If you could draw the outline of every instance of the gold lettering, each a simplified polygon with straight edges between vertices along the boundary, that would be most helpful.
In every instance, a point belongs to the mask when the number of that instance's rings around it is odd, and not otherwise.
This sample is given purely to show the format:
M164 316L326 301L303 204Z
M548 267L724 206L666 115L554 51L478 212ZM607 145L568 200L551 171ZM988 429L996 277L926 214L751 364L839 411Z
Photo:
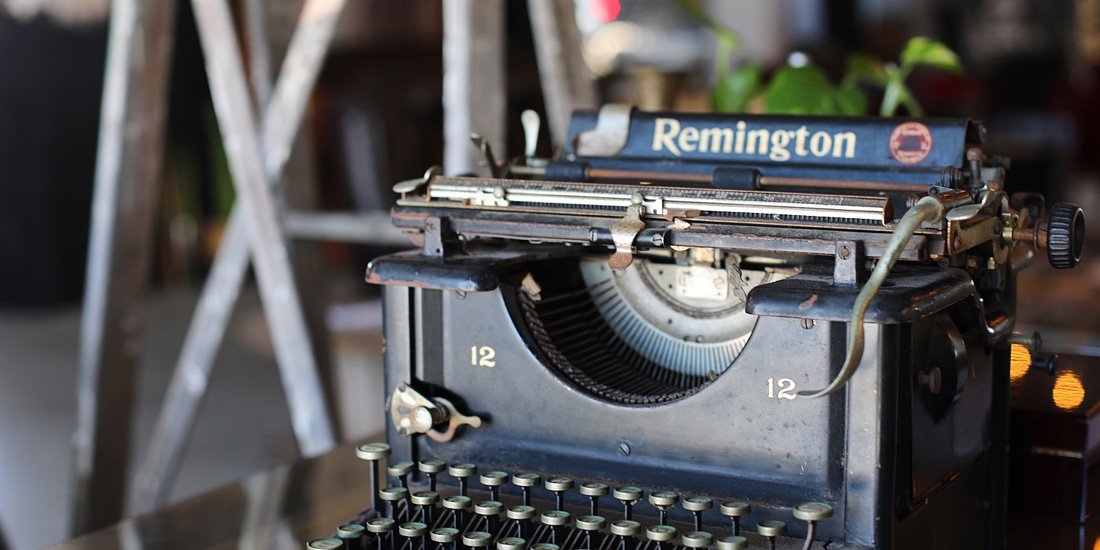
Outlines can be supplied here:
M663 147L676 156L681 156L680 151L676 145L674 139L680 131L680 123L677 119L663 118L656 119L652 149L659 152Z
M678 142L681 150L687 152L692 152L696 150L699 138L699 130L691 126L686 127L680 132Z
M772 160L781 162L789 160L791 155L787 148L790 141L795 135L795 131L787 131L779 130L772 133L771 140L771 150L768 157Z
M810 149L813 155L819 157L823 157L830 153L832 142L831 136L826 132L821 131L814 133L810 140Z
M855 152L856 136L854 132L836 133L833 138L833 157L838 158L855 158Z
M715 153L719 152L728 153L732 152L734 134L733 130L729 128L704 128L700 133L699 151Z
M767 154L768 150L768 140L770 132L766 129L748 130L747 135L748 139L747 154L756 154L758 153L762 155Z

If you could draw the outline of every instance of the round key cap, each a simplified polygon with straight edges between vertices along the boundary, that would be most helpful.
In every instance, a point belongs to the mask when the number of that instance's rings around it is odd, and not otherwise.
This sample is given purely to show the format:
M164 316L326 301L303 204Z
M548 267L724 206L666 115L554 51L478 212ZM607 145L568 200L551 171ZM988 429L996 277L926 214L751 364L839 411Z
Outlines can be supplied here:
M548 511L541 514L540 519L541 523L550 526L562 526L570 524L571 515L569 512L554 510L552 511Z
M574 480L570 478L558 476L560 477L553 477L546 479L544 485L547 490L554 492L561 492L571 490L574 486Z
M512 483L519 487L536 487L541 481L541 477L539 474L531 472L523 472L512 475Z
M366 523L366 527L369 532L376 533L388 533L393 529L395 522L393 519L387 518L375 518L370 520Z
M498 487L506 483L509 478L508 472L498 471L490 471L480 475L479 479L482 484L489 487Z
M338 538L345 539L357 539L363 536L366 531L366 527L364 525L357 523L348 523L338 527L336 533Z
M446 467L446 463L444 461L436 459L427 459L419 461L417 466L420 472L428 474L433 474L441 472Z
M711 543L713 539L713 535L711 533L704 531L693 531L682 534L681 541L682 546L689 548L707 548Z
M442 504L444 508L452 510L469 510L472 506L472 501L469 497L458 495L450 496L443 499Z
M361 459L371 461L380 460L389 456L391 452L391 448L388 444L380 442L374 442L361 445L356 448L356 456Z
M411 538L423 536L427 532L428 528L426 524L419 522L409 522L400 525L398 528L399 535Z
M720 504L720 513L725 516L730 517L738 517L751 513L751 506L749 503L741 501L725 501Z
M461 463L459 464L453 464L448 467L448 472L452 477L459 478L468 478L476 474L477 470L476 465L465 463Z
M458 529L446 527L433 529L430 533L430 538L433 542L442 543L450 543L455 541L460 532Z
M490 533L481 531L474 531L462 534L462 542L465 546L473 548L479 548L488 546L493 537Z
M748 550L748 540L742 536L734 536L733 535L720 537L717 541L717 546L718 550Z
M624 486L622 487L616 487L612 492L613 497L622 501L635 501L640 500L643 496L643 491L639 487L631 486Z
M579 489L580 494L591 497L597 497L609 494L610 489L607 484L596 482L582 483Z
M539 543L532 546L529 550L560 550L560 547L558 545L549 543Z
M713 507L713 501L710 497L702 496L691 496L683 499L683 505L684 509L694 512L701 512Z
M335 538L326 538L322 539L315 539L308 542L306 546L306 550L337 550L343 548L344 544L342 540Z
M786 530L786 526L785 522L776 520L765 520L757 523L757 533L762 536L769 537L776 537L782 535Z
M400 477L409 475L415 466L411 461L401 461L387 467L387 473L392 477Z
M650 494L648 498L651 504L656 507L669 507L673 506L679 502L679 495L672 491L658 491Z
M439 501L439 493L432 491L422 491L418 492L412 493L410 500L413 505L424 506L433 505Z
M506 537L498 540L496 546L497 550L522 550L526 544L526 540L518 537Z
M498 501L493 501L485 501L479 502L474 505L474 510L476 514L484 516L492 516L499 515L503 508L503 504Z
M655 525L647 528L646 531L646 535L647 539L657 542L667 542L675 539L676 534L676 530L674 527L665 525Z
M607 523L605 518L601 516L591 515L583 515L577 517L575 521L576 528L583 531L598 531L603 529Z
M793 511L793 514L796 519L807 521L820 521L832 517L833 513L833 507L827 503L819 502L807 502L798 505Z
M610 532L614 535L626 537L636 536L641 531L641 526L639 522L630 520L618 520L610 523Z
M529 520L535 517L537 513L537 509L532 506L524 505L515 505L507 508L506 513L507 518L517 520Z
M379 492L382 500L390 502L399 501L405 498L408 492L404 487L388 487L383 489Z

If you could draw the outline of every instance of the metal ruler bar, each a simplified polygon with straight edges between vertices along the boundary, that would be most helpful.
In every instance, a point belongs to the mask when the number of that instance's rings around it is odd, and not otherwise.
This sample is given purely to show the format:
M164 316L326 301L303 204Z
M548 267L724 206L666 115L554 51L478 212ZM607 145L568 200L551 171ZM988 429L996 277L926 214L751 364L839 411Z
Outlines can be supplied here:
M136 374L143 322L145 293L152 250L151 239L163 150L166 93L174 26L175 3L167 0L116 0L112 3L99 137L77 382L77 411L74 438L75 466L70 531L74 536L112 524L121 519L127 471Z
M234 206L224 235L194 314L147 451L138 469L129 504L134 514L148 511L166 502L172 482L178 473L184 447L209 380L211 370L248 268L249 242L244 214L240 206ZM345 0L309 0L304 7L273 92L264 111L261 134L266 147L263 156L267 185L271 189L288 162L291 146L300 127L309 94L316 81L324 54L334 34ZM283 314L268 307L266 311L274 333L273 316ZM294 420L296 403L291 400L291 413ZM306 445L299 434L299 442L305 454ZM316 411L304 411L296 414L316 414ZM284 366L284 386L288 382ZM323 447L323 438L315 446Z

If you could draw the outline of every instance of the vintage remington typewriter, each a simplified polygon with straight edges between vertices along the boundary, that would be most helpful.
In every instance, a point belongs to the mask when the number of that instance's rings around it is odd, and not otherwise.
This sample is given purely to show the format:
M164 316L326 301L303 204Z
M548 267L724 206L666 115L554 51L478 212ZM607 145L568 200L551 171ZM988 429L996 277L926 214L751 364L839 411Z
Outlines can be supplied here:
M389 422L388 442L360 446L378 489L369 508L330 539L313 540L312 547L361 547L385 550L440 548L662 550L676 548L994 548L1004 543L1009 345L1032 340L1013 334L1016 273L1043 250L1054 268L1072 268L1082 256L1083 212L1070 203L1045 208L1041 195L1006 193L1009 160L983 153L984 128L966 119L844 118L648 113L610 104L599 111L573 114L566 148L554 159L535 159L533 137L524 156L501 164L477 136L491 177L441 175L437 169L394 188L401 195L391 217L418 248L376 259L367 268L367 281L384 286L385 362ZM524 113L527 135L538 135L537 115Z

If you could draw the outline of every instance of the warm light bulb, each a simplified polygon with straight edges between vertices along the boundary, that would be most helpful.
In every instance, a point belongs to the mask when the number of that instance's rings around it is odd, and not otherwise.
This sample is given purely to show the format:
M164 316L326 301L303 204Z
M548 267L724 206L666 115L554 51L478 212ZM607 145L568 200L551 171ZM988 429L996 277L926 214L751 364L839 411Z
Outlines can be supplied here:
M1052 393L1052 398L1055 405L1059 408L1065 410L1071 410L1077 408L1084 401L1085 391L1080 379L1073 371L1064 371L1058 375Z

